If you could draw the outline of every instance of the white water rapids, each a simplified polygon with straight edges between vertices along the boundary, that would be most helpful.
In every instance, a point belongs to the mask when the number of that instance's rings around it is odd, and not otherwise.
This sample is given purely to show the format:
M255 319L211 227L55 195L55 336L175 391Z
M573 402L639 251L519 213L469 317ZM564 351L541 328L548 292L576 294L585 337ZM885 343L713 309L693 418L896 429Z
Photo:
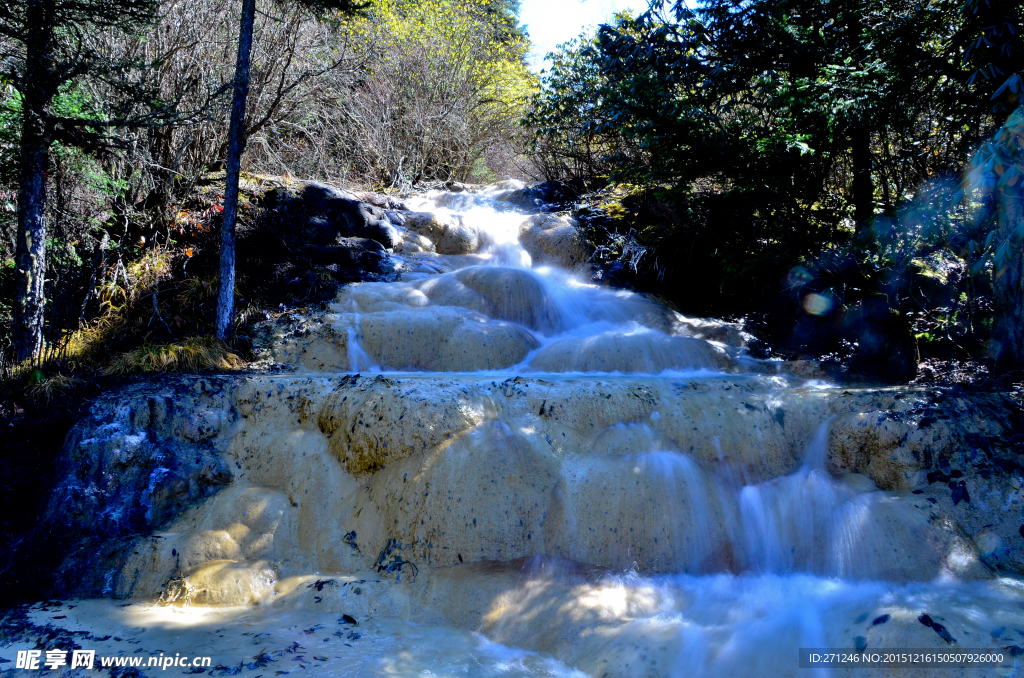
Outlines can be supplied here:
M304 335L284 337L279 357L298 366L295 373L258 382L238 397L249 429L227 447L238 465L236 485L189 512L138 553L133 594L158 592L169 574L185 569L207 604L161 605L142 595L131 601L81 601L34 608L32 619L80 633L75 642L102 655L210 655L210 675L279 676L702 676L1021 675L1021 669L800 669L798 648L1001 648L1024 645L1024 581L988 572L964 541L931 515L927 495L878 488L867 474L838 472L829 462L830 398L842 394L826 384L786 377L773 365L748 358L737 326L687 318L643 296L593 284L572 254L571 230L543 215L531 217L506 202L513 183L474 191L430 193L410 201L412 210L433 216L404 219L400 282L356 284L342 291L328 314ZM372 558L392 535L404 543L405 559L419 565L390 576L370 569ZM470 244L462 254L431 251L455 236ZM14 661L19 645L0 648L0 657ZM142 675L187 674L175 667ZM341 620L342 612L358 618L357 628ZM222 576L237 565L244 575Z
M349 339L346 369L355 372L400 372L408 370L456 372L481 371L497 374L595 373L665 374L719 369L742 357L738 329L723 323L706 323L685 318L638 294L595 285L581 278L582 267L569 271L554 264L581 246L568 236L568 222L550 218L523 230L524 214L500 199L507 190L493 189L475 193L436 193L410 201L410 208L433 217L429 224L409 217L406 223L443 241L447 234L457 232L479 247L454 256L400 246L403 283L363 283L342 293L334 305L337 326ZM472 342L491 340L499 345L490 353L458 346L460 353L449 357L435 343L458 343L427 329L432 342L425 355L394 335L425 333L423 324L473 323ZM539 243L532 248L539 262L520 243L520 230L530 231ZM406 244L426 237L406 229ZM387 337L368 338L375 329Z

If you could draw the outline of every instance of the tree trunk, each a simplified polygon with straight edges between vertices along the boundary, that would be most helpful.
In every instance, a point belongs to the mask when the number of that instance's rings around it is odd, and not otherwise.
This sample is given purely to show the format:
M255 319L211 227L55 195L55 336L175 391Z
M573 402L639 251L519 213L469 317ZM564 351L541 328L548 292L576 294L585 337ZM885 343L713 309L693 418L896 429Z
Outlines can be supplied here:
M870 241L874 215L873 186L871 172L870 130L866 125L861 125L854 129L851 140L852 150L853 178L852 194L855 210L854 216L856 232L855 237L858 242L865 243Z
M51 140L49 109L54 94L52 68L52 32L44 3L40 0L29 0L27 8L28 23L31 27L31 39L27 41L25 84L23 95L23 125L20 146L20 179L18 205L18 227L15 260L15 291L12 335L16 360L20 362L37 356L42 349L45 299L44 287L46 267L46 213L47 178Z
M240 161L245 142L244 118L250 78L250 59L255 8L255 0L243 0L231 115L226 166L226 178L220 260L218 301L216 312L216 337L222 340L226 339L231 330L234 313L235 262L235 226L237 218Z

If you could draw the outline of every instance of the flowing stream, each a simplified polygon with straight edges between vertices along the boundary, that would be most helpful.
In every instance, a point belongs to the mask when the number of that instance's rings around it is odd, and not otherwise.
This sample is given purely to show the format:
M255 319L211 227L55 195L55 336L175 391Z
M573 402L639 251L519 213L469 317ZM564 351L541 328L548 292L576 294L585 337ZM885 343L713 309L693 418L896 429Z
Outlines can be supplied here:
M185 513L133 556L131 584L110 584L131 602L96 600L35 607L32 619L91 634L75 642L111 655L210 654L218 675L435 676L687 676L920 675L1020 675L1020 669L800 669L798 648L1001 648L1024 645L1024 582L986 570L968 544L933 518L927 496L879 488L869 475L837 471L828 458L837 389L747 356L742 330L733 325L684 317L647 297L593 284L581 267L570 225L549 214L532 215L507 202L513 182L474 191L429 193L409 202L416 214L401 218L400 282L358 284L342 290L327 316L309 321L307 331L278 336L278 358L295 364L298 371L251 381L234 396L244 417L225 448L238 465L233 485ZM158 604L146 597L162 592L176 604ZM14 660L14 646L0 649L0 656ZM176 667L144 675L188 672Z

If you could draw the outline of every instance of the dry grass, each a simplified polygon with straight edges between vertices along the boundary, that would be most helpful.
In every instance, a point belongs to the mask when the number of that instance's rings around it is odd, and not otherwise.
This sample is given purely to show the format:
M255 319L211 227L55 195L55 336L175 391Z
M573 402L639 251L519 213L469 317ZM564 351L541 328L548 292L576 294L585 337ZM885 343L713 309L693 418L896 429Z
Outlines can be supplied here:
M58 373L53 376L44 378L40 381L32 384L26 388L26 394L30 400L37 402L50 402L57 398L64 398L73 390L84 382L76 376L66 376Z
M136 373L204 370L227 371L239 369L244 364L241 358L228 350L224 344L211 337L192 337L179 342L164 344L148 344L122 355L111 362L103 371L108 375L123 375Z
M108 314L95 321L90 325L76 331L67 337L66 344L66 354L68 358L75 366L86 367L98 367L102 362L102 357L106 349L111 343L120 327L118 315Z
M166 277L170 271L170 253L165 249L155 248L144 253L140 259L127 266L127 272L134 284L133 289L142 291L155 288L162 278Z

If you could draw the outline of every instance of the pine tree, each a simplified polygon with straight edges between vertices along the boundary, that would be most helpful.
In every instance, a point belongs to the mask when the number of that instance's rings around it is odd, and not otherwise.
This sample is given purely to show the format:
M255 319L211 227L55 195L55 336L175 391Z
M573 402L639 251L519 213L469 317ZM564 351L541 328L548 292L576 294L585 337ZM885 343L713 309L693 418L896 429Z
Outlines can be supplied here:
M19 361L35 357L42 347L45 296L44 292L47 230L46 219L47 180L51 147L57 135L76 137L70 130L86 128L97 121L58 118L51 111L54 100L62 86L85 76L116 72L118 68L94 47L91 37L105 31L130 32L156 19L157 0L9 0L0 6L0 35L16 47L6 78L21 96L22 120L16 258L13 339L15 355Z

